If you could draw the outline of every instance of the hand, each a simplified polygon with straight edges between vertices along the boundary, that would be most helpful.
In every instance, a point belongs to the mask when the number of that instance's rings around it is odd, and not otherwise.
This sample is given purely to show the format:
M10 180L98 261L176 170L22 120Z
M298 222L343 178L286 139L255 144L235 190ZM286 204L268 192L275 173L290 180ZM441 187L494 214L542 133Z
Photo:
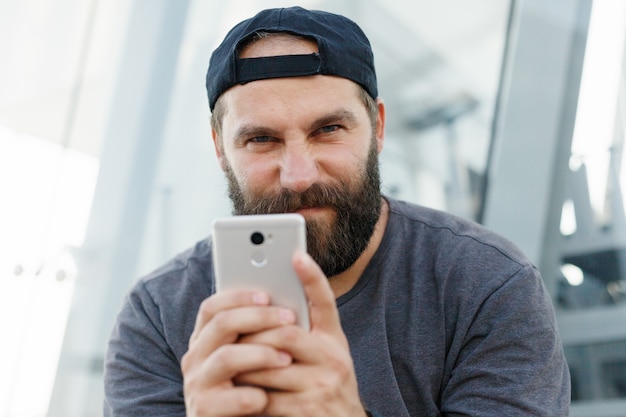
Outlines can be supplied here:
M366 416L359 397L357 381L347 339L342 330L334 296L327 279L319 267L308 254L299 253L294 256L294 267L301 280L310 305L311 331L307 332L296 325L275 326L264 331L248 335L240 339L241 345L249 344L270 346L277 351L287 352L294 361L291 365L242 372L235 380L239 383L251 386L263 387L267 389L267 405L263 411L264 415L287 417L317 417L321 416L352 417Z
M190 339L188 352L182 358L181 366L184 379L184 393L187 416L217 417L254 415L258 414L268 406L269 400L267 392L261 388L249 386L239 386L232 381L235 376L242 373L263 369L279 369L289 365L293 359L289 355L266 344L236 343L241 335L271 330L295 322L295 316L292 311L282 308L269 306L269 295L259 292L238 290L221 292L208 298L202 303L197 316L194 330Z

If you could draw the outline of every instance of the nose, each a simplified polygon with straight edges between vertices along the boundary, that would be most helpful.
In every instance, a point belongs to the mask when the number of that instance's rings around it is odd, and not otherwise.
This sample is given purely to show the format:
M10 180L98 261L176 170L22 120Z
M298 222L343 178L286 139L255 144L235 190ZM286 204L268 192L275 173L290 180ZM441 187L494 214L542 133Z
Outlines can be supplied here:
M319 173L317 163L312 151L306 144L291 144L284 147L280 170L280 179L281 187L297 193L305 191L318 180Z

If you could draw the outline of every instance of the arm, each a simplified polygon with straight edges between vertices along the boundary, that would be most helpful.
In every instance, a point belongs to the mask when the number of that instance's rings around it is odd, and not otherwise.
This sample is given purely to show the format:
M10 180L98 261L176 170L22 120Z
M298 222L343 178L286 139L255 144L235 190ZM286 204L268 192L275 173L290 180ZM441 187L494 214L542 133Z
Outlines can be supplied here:
M165 339L159 313L159 309L141 282L128 297L119 315L110 340L105 361L104 386L105 390L104 409L104 416L139 416L154 415L185 416L185 412L182 391L182 377L178 361Z
M460 348L455 348L455 340L451 349L454 353L446 364L448 379L442 388L441 407L443 414L448 417L467 416L568 416L570 382L569 373L558 334L550 298L536 269L526 266L489 295L478 309L460 343Z

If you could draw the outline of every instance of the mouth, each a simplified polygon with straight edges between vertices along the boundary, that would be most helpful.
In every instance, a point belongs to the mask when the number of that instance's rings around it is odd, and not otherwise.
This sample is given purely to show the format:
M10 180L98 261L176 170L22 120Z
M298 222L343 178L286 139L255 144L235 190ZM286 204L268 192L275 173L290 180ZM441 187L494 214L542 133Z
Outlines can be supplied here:
M330 207L326 206L306 206L298 209L296 212L306 217L309 216L313 216L322 214L330 210Z

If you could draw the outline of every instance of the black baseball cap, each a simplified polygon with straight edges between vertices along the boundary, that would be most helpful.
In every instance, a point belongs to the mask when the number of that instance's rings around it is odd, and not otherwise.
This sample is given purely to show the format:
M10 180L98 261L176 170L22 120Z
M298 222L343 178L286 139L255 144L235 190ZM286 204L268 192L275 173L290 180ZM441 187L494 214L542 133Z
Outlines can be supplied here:
M377 98L378 94L373 54L369 41L364 33L356 23L343 16L322 11L308 10L298 7L263 10L251 18L243 21L232 28L210 58L206 81L206 85L210 109L212 111L219 96L228 89L235 85L263 79L313 75L317 74L338 76L354 81L363 87L371 97ZM301 36L316 41L319 53L304 55L290 55L240 59L238 53L240 46L258 31L273 32L285 32Z

